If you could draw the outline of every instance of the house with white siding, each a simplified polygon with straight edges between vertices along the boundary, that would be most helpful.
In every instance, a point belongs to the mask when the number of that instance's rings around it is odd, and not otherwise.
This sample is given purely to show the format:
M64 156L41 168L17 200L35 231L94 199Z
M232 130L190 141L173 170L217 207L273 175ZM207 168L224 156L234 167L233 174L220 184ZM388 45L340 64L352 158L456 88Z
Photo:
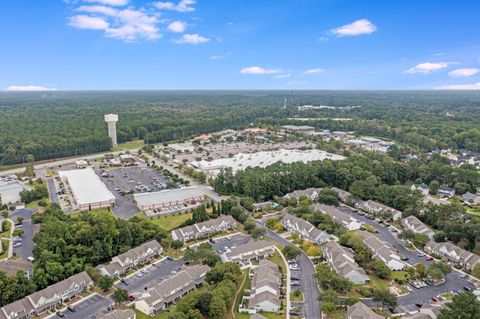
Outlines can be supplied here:
M282 276L278 266L275 264L267 260L261 260L258 266L253 270L253 274L251 276L251 285L250 294L248 297L248 313L255 313L260 311L271 312L275 312L281 310L281 298Z
M446 261L454 263L459 265L463 267L468 270L473 269L480 261L480 256L476 255L457 246L452 243L448 242L437 243L432 241L430 241L425 245L424 250L428 253L437 256Z
M345 229L350 230L356 230L361 229L362 223L353 217L337 208L336 207L323 204L314 204L309 207L315 212L316 211L322 212L321 213L329 215L334 221L342 225Z
M329 266L337 273L344 278L350 281L355 284L365 284L370 282L370 279L363 268L359 267L356 263L354 259L354 254L346 248L334 241L330 241L322 246L323 256Z
M365 246L373 253L372 257L380 259L383 262L392 270L402 270L407 266L401 260L401 258L392 246L385 242L381 240L375 235L366 231L358 230L356 233L361 237Z
M223 215L215 219L211 219L204 222L198 223L188 226L176 229L171 232L172 239L177 240L184 242L188 242L189 241L207 237L217 233L233 229L236 229L237 223L233 217L229 215Z
M330 240L332 238L325 232L320 230L313 225L309 222L303 219L290 214L286 214L280 221L283 226L288 230L298 233L302 238L309 240L315 243L320 244L324 243Z
M406 229L410 230L415 233L427 235L428 236L430 240L433 240L434 234L433 230L428 227L416 217L412 215L402 219L402 224Z

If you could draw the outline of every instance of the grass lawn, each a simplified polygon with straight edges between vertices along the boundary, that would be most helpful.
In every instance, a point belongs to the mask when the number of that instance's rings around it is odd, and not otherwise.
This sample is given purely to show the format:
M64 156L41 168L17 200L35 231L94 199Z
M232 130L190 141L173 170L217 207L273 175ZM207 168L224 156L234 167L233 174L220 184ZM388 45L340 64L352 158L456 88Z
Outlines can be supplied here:
M102 209L93 210L89 212L94 215L107 214L111 215L115 217L117 217L112 213L114 212L110 211L106 208L100 208ZM80 216L83 213L81 212L77 212L69 214L72 218L76 218Z
M440 296L447 299L451 299L449 300L453 299L454 296L455 295L449 292L447 292L440 295Z
M112 149L112 151L116 151L129 150L136 149L140 148L145 145L144 141L142 140L135 140L120 144L116 147Z
M340 309L338 310L337 310L333 313L329 315L325 315L325 318L328 319L342 319L346 318L347 314L345 309Z
M401 280L405 279L408 275L409 274L405 271L392 271L391 276L391 277L393 280L398 279L396 280Z
M38 203L40 201L38 200L31 202L26 205L27 208L32 208L40 206ZM43 201L44 201L48 204L46 205L50 204L50 199L49 197L45 197L44 199L43 197Z
M250 289L250 284L249 271L250 270L246 269L242 271L242 279L243 285L239 288L239 292L237 297L234 303L234 309L235 319L247 319L249 318L249 314L245 313L239 313L238 311L239 305L242 299L244 292L246 289ZM231 312L229 311L224 317L223 319L231 318ZM244 283L243 279L245 279Z
M0 232L0 238L10 238L11 233L11 229L13 225L9 220L4 220L4 223L9 223L10 225L10 226L9 230L4 231Z
M137 319L167 319L168 317L169 312L168 311L162 312L159 314L153 317L149 316L138 310L134 309L135 314Z
M275 251L274 255L272 255L271 259L270 257L270 261L276 264L280 267L282 274L285 274L286 272L286 266L283 260L278 252L279 251Z
M157 217L151 218L151 221L159 225L164 229L168 231L170 231L178 227L184 222L190 218L192 217L192 213L180 213L182 214L177 214L161 216Z
M302 302L304 300L302 292L297 298L294 294L294 292L291 292L290 294L290 298L292 302Z
M8 255L9 244L10 244L9 240L5 240L3 239L1 240L2 246L2 250L0 256L0 260L6 258Z

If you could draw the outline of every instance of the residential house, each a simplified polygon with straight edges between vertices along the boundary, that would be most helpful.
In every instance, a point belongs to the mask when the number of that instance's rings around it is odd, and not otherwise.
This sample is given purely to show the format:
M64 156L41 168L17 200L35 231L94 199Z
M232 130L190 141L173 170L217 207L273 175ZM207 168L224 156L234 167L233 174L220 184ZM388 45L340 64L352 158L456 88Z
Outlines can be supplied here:
M290 214L286 214L280 221L284 226L287 230L292 231L298 233L301 237L309 240L315 243L320 244L327 242L331 239L329 235L323 231L320 230L313 225L309 222L305 220Z
M0 308L0 319L28 319L39 315L45 311L55 308L64 302L78 295L92 286L93 286L93 282L86 272L81 272L62 281L27 296L19 300Z
M384 319L386 318L380 315L379 315L374 312L362 302L357 302L357 303L351 306L347 306L347 319Z
M211 219L203 222L188 226L173 230L171 233L172 238L183 242L187 242L189 241L207 237L219 232L225 231L236 228L237 223L233 217L229 215L223 215L215 219Z
M438 195L441 197L448 198L455 196L455 189L447 186L448 185L443 184L439 187L438 191Z
M319 211L330 216L334 221L342 225L345 229L350 230L357 230L361 228L361 222L356 219L348 214L333 206L326 205L322 204L312 204L311 207L312 211Z
M329 266L337 273L344 278L349 280L355 284L365 284L370 282L370 278L366 273L363 268L359 267L355 262L353 253L336 242L334 241L330 241L322 246L323 255Z
M247 243L235 247L227 248L225 252L220 255L223 262L234 262L239 263L244 265L248 265L252 261L264 259L274 254L275 250L275 246L272 242L265 240L252 240Z
M452 243L448 242L437 243L432 241L430 241L425 245L424 249L427 253L435 255L443 259L443 260L458 264L468 270L473 269L480 261L480 256L476 255L457 246Z
M468 192L464 194L463 193L462 198L463 200L466 205L480 205L480 196L479 194L475 194Z
M424 303L420 309L416 312L412 313L408 313L401 317L401 319L437 319L442 309L444 309L447 303L448 302L437 302L435 303Z
M20 259L9 259L0 261L0 271L1 271L8 275L12 276L16 276L17 272L22 272L25 276L25 278L30 279L34 278L33 277L33 270L32 263L22 258L18 258Z
M356 204L358 208L373 215L385 216L394 221L399 220L402 218L402 212L396 209L383 204L376 201L370 200L366 200L368 201L358 201Z
M421 192L423 196L425 196L429 195L429 186L424 183L420 183L422 184L412 184L411 189L413 190L417 190Z
M381 240L375 235L366 231L358 230L357 233L362 239L364 244L373 254L372 258L378 258L383 262L392 270L403 270L406 266L401 260L401 258L392 246Z
M204 282L206 274L210 269L210 267L206 265L196 265L183 270L176 274L155 284L146 290L141 289L141 290L132 294L136 297L135 304L135 308L148 315L154 315L167 309L170 305L175 304L178 300L182 299L185 295L201 286Z
M353 199L353 195L350 193L344 190L334 187L332 187L331 190L335 192L340 201L344 202L345 203Z
M402 224L406 229L410 230L415 233L423 234L428 236L430 240L433 240L434 234L433 230L428 227L416 217L412 215L407 217L402 220Z
M282 276L277 265L267 260L261 260L257 268L253 271L253 275L251 279L251 284L250 295L248 298L248 310L251 314L259 311L274 312L281 310L281 298Z
M113 257L111 262L107 265L101 265L97 267L102 275L112 277L116 277L121 275L138 265L143 264L153 259L162 253L163 249L161 245L155 240L151 240L120 255Z
M131 309L127 309L123 310L119 309L105 314L96 315L96 319L136 319L136 315L134 311Z
M316 201L318 199L321 189L322 188L307 188L309 189L301 190L297 190L293 192L289 193L284 196L287 199L295 198L298 202L302 197L306 197L312 201Z

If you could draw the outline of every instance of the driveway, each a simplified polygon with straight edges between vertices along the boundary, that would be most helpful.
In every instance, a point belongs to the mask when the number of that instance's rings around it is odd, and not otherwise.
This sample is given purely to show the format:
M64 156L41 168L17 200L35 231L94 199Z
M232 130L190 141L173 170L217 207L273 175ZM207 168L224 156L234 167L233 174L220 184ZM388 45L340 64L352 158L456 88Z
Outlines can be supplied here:
M291 276L300 280L300 288L304 295L304 303L302 311L303 317L307 319L314 319L321 318L321 304L318 299L319 295L319 291L315 277L315 270L313 264L305 253L301 252L297 259L297 263L301 271L292 271ZM291 243L269 229L265 229L265 235L276 242L283 246ZM263 227L263 221L257 221L257 224Z
M34 246L33 237L33 227L31 217L32 213L32 209L20 209L15 211L15 212L11 214L13 220L15 221L16 217L21 216L24 218L21 226L24 231L24 234L22 238L22 245L19 247L14 247L13 250L17 256L21 256L26 259L28 257L33 256L33 250Z
M215 243L212 244L215 250L219 254L223 253L227 247L231 248L232 247L238 246L246 243L250 241L251 237L247 236L243 234L236 234L226 237L224 237L215 239ZM230 240L226 239L230 237Z
M65 308L60 311L65 315L64 318L67 319L95 319L97 314L103 313L107 313L109 305L113 304L113 301L110 297L106 298L96 294L75 304L76 312L71 312ZM55 314L48 318L55 319L59 319L60 317Z
M55 183L53 177L50 177L46 179L51 203L55 203L60 204L59 197L58 199L57 191L55 185Z

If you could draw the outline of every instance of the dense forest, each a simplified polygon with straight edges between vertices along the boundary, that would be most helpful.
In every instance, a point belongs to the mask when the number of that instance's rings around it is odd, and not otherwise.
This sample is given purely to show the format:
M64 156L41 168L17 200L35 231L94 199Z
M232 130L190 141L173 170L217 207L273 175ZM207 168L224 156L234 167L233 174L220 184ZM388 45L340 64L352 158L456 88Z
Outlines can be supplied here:
M385 91L106 91L102 92L74 92L24 93L0 92L0 165L26 162L29 154L40 160L105 151L111 149L111 143L107 135L103 115L110 113L119 113L118 137L119 143L139 138L148 143L155 143L190 137L194 134L211 132L223 129L244 127L252 123L278 124L299 123L287 119L292 117L315 118L326 118L343 117L353 119L349 121L318 120L305 123L323 129L356 131L360 134L388 137L421 150L429 150L439 147L454 147L480 151L480 130L478 126L480 119L480 94L473 92ZM342 109L298 110L295 106L304 104L338 106L360 105L360 108ZM283 99L287 97L287 108L283 109Z

